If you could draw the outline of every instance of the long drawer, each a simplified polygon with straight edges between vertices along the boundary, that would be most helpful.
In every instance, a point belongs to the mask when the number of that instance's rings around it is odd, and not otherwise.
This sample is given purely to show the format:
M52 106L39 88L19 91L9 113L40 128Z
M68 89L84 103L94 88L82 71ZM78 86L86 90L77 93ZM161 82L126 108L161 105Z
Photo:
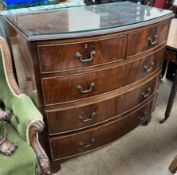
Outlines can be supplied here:
M127 112L144 101L145 100L146 100L155 92L158 87L159 79L159 73L158 75L152 79L148 80L140 84L132 90L132 89L125 92L124 92L116 97L106 100L100 102L96 102L90 105L82 106L77 108L73 107L69 109L57 111L48 112L46 113L48 126L49 135L61 134L69 132L78 130L92 126L111 119L116 116L116 117L123 113Z
M111 36L104 37L106 36L99 37L95 37L90 39L71 40L67 42L65 41L64 43L60 42L55 42L49 43L49 42L45 45L39 45L38 47L38 51L40 62L40 71L43 73L66 71L74 69L74 70L77 69L90 67L121 60L121 59L125 58L125 56L127 37L124 35L111 35ZM111 48L111 53L110 51Z
M95 72L86 73L80 74L61 77L52 77L42 78L42 82L45 106L51 105L77 100L93 96L114 90L132 83L144 77L151 73L158 68L159 68L162 62L164 53L164 49L160 49L155 53L144 58L138 60L134 60L106 69Z
M169 28L169 21L161 23L160 24L138 30L137 30L134 32L130 32L128 35L127 53L127 57L134 55L139 54L143 52L159 45L167 41L167 39Z
M156 98L154 96L153 100L150 101L141 106L139 109L135 110L122 118L110 122L104 125L99 126L92 129L89 129L85 131L79 132L69 135L54 137L50 139L50 147L52 158L53 161L65 158L68 158L72 156L78 155L85 152L95 149L104 145L120 137L133 129L148 118L151 112L151 108Z

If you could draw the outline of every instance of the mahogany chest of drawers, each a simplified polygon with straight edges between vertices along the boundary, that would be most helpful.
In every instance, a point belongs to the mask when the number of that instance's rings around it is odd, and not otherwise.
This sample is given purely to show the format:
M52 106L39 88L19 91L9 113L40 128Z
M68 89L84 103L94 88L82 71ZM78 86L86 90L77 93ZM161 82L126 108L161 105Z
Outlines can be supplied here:
M141 124L147 124L150 120L151 114L155 107L157 92L167 37L169 28L170 20L174 15L168 11L160 11L157 9L126 2L113 4L84 7L78 7L66 9L26 14L14 15L10 15L5 18L8 27L17 73L18 81L21 88L27 93L33 97L37 94L37 98L36 102L40 110L43 114L46 125L46 129L41 136L44 147L51 161L52 171L56 171L58 163L69 158L98 148L122 136ZM78 17L83 15L83 19Z

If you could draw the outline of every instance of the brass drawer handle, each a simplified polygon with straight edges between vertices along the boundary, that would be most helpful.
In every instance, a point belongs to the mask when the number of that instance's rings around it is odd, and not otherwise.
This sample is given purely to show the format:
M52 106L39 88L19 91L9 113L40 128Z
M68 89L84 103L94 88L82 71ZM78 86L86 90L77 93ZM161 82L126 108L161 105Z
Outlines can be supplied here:
M144 70L146 73L150 72L153 68L154 62L151 62L151 63L144 66Z
M76 58L80 60L80 62L82 62L83 63L92 61L95 55L96 55L96 51L94 50L93 49L90 53L90 58L86 59L85 60L80 52L77 52L75 55Z
M95 142L95 138L91 138L88 142L89 143L80 142L80 146L84 149L88 148L92 146L93 146L93 145Z
M148 42L149 46L155 46L157 44L158 40L158 35L156 33L154 41L153 41L152 37L148 37Z
M151 88L148 88L146 92L142 92L141 94L143 98L146 98L151 94L152 90Z
M78 118L82 121L80 122L86 123L91 121L95 118L96 114L96 112L92 112L89 116L83 117L85 116L81 116Z
M95 87L95 83L93 82L91 82L89 86L89 89L83 90L82 86L81 85L77 85L77 89L81 92L80 93L84 94L92 92L93 88Z

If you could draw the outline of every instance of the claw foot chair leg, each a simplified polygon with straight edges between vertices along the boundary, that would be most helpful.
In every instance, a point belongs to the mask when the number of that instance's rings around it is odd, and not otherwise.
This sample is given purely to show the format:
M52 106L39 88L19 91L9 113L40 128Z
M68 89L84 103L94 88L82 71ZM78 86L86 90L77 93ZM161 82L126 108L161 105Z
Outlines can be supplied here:
M5 130L5 134L0 140L0 152L5 155L7 156L11 156L15 151L17 149L17 145L13 143L9 142L8 138L7 140L7 134Z
M17 145L13 143L9 142L9 140L7 138L7 132L6 130L4 121L9 121L10 119L10 114L9 112L5 112L0 109L0 153L1 153L7 156L11 156L15 151L17 147Z

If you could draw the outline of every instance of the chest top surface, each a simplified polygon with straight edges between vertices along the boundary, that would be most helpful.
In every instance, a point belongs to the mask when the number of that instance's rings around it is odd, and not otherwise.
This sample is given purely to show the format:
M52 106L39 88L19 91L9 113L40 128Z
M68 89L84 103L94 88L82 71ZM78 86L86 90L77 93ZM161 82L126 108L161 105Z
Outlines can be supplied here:
M121 31L138 27L147 23L152 23L161 19L162 18L166 18L173 15L171 11L158 9L158 8L151 7L129 2L120 2L116 3L104 4L99 5L74 7L68 8L47 10L43 11L35 11L24 14L12 14L10 13L4 18L13 25L25 35L28 40L36 40L57 38L73 37L85 35L89 33L96 34L108 33L111 31Z

